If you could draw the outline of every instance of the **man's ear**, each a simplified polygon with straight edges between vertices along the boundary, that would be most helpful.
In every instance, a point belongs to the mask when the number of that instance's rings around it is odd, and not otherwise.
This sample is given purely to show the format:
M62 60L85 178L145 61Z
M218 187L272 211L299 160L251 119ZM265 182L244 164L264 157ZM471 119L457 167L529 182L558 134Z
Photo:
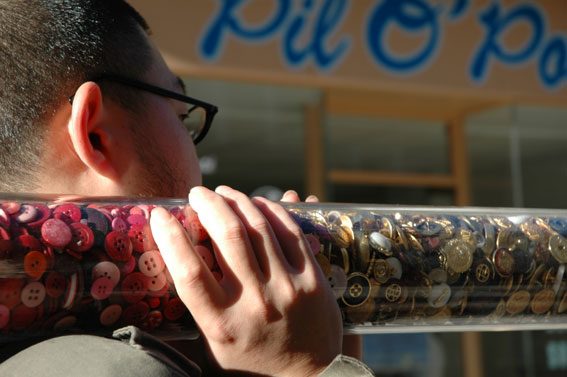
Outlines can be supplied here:
M100 175L111 179L116 177L117 172L110 158L110 154L108 148L110 140L110 136L108 130L105 126L105 110L103 102L102 93L99 86L93 82L84 82L77 90L72 102L72 109L71 118L68 125L68 131L72 145L79 159L90 169Z

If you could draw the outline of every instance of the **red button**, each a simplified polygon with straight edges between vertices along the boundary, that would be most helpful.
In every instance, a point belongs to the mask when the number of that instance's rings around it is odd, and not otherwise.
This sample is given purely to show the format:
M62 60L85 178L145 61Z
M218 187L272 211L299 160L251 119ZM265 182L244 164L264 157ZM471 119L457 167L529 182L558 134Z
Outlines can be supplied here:
M12 241L8 239L0 239L0 260L8 259L12 259L13 255L14 247L14 245Z
M0 329L4 328L9 323L10 319L10 309L6 306L4 305L0 305Z
M50 219L45 221L41 227L41 233L44 240L50 245L56 248L62 248L70 242L72 238L72 234L69 226L62 221L57 219Z
M36 237L29 235L20 235L15 241L17 248L21 258L23 258L28 252L33 251L41 251L43 248L41 243Z
M64 275L56 271L51 271L47 276L45 280L45 286L46 292L49 297L56 298L60 297L65 291L66 285L66 279Z
M148 291L148 284L146 276L139 272L134 272L125 277L121 285L121 292L125 300L129 303L135 303L143 299Z
M116 303L105 308L101 313L99 319L100 319L100 323L104 326L110 326L117 322L122 314L122 307Z
M21 279L15 279L7 278L5 279L0 279L0 303L5 305L12 309L16 306L21 303L21 295L22 289L25 284L25 281Z
M4 210L10 215L12 215L17 214L20 210L21 206L20 203L16 202L2 202L1 205Z
M6 211L4 211L4 209L0 207L0 226L2 226L6 228L10 228L11 220L11 219Z
M75 251L79 252L83 252L91 248L94 242L94 235L91 229L87 225L77 222L70 224L69 228L71 231L72 237L68 247Z
M144 318L148 315L149 311L149 307L147 303L142 301L128 306L123 310L122 317L124 324L129 325L140 325Z
M160 305L160 299L157 297L149 297L147 300L148 303L151 309L154 309L159 307Z
M187 310L181 299L177 298L173 298L168 302L164 311L164 315L168 320L173 321L177 320L183 316Z
M61 213L65 214L66 216L70 218L75 222L79 222L81 218L81 212L78 206L74 204L70 203L66 203L68 204L63 204L57 207L53 212L54 214Z
M133 245L133 249L138 252L142 252L157 249L157 245L156 245L154 240L149 225L132 225L128 233Z
M132 255L129 260L120 267L120 273L122 277L124 277L133 272L136 266L136 260L134 256Z
M142 329L151 330L157 328L159 328L163 322L163 317L162 313L158 310L154 310L149 313L143 320L141 324Z
M131 258L132 254L133 246L129 236L119 231L113 231L108 233L105 239L105 249L107 253L113 260L118 261L126 262Z
M38 210L38 214L35 220L27 224L30 228L37 229L39 229L45 221L51 217L51 210L46 205L42 204L33 204L33 205L37 212Z
M21 304L17 306L12 310L12 327L16 330L22 330L32 325L36 318L37 314L37 308L32 308Z
M0 226L0 240L10 240L12 238L10 234L7 229L3 228L5 227Z
M113 285L111 280L104 277L102 277L95 280L92 284L90 293L93 298L97 300L103 300L109 297L113 290Z
M31 251L27 253L24 259L24 270L28 275L32 277L37 278L41 277L47 268L47 261L46 257L42 252L36 251Z

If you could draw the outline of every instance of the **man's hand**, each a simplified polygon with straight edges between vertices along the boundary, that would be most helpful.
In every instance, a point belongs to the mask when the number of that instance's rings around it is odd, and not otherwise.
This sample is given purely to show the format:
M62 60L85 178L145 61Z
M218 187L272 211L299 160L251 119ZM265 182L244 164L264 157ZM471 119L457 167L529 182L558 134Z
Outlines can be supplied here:
M342 345L342 354L349 356L362 360L362 335L344 335ZM296 192L292 190L287 190L280 201L284 202L296 203L301 201L300 197ZM311 202L315 203L319 201L317 197L313 195L309 195L305 200L307 202Z
M340 313L329 285L318 266L300 228L286 211L279 205L262 198L250 199L245 195L227 187L218 187L215 193L200 186L191 190L188 201L212 239L216 258L224 276L218 283L201 258L195 251L182 226L165 209L157 208L152 211L151 224L153 234L175 283L178 294L191 312L209 346L213 356L222 368L274 375L317 375L341 352L342 327Z

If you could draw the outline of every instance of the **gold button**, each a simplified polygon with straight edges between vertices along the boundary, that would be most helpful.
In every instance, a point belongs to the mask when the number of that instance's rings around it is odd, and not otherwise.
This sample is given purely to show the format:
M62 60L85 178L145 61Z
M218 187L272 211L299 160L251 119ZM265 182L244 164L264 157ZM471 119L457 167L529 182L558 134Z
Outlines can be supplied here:
M461 240L457 239L449 240L443 249L443 253L446 257L446 261L448 268L455 272L460 273L467 271L471 267L473 260L473 254L474 250L471 245Z
M550 252L555 259L560 263L567 263L567 242L564 237L558 234L553 234L550 238L548 243L548 247Z

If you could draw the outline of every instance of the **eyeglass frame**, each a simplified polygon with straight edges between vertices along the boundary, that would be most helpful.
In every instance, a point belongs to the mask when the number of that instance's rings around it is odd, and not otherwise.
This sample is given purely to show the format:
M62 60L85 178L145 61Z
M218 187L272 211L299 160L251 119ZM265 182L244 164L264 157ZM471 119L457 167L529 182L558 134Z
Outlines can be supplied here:
M210 128L214 117L218 111L218 107L209 103L156 86L134 79L115 74L102 74L86 81L96 82L104 80L108 80L158 95L164 97L174 99L196 107L202 107L206 112L205 123L201 131L193 140L194 146L204 139ZM69 98L69 102L72 104L74 96L74 94Z

